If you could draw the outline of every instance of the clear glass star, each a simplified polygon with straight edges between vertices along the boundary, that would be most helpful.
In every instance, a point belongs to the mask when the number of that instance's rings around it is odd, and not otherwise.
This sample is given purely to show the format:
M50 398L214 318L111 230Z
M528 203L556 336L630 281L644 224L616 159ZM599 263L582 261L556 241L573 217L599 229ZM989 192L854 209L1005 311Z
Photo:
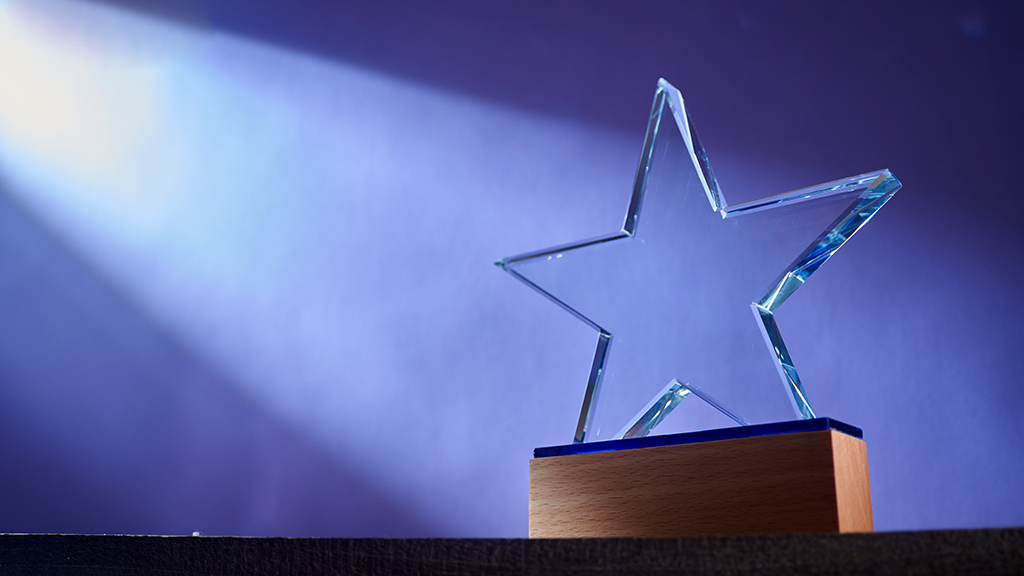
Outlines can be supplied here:
M688 396L699 398L735 423L745 424L816 417L773 315L796 290L894 195L902 184L886 169L741 204L729 205L721 193L678 90L662 78L658 85L625 223L619 233L499 260L495 263L598 331L598 342L574 439L575 443L646 435Z

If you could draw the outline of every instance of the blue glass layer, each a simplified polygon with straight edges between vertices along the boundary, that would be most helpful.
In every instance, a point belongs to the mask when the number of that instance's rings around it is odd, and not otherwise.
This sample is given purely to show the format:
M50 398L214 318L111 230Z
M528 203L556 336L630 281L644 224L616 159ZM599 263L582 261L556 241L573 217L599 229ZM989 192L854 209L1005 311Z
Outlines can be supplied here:
M686 444L814 431L835 430L857 438L862 439L864 434L861 429L830 418L823 418L754 425L676 434L648 436L587 443L574 443L569 445L535 448L534 453L535 458L625 450L682 444Z

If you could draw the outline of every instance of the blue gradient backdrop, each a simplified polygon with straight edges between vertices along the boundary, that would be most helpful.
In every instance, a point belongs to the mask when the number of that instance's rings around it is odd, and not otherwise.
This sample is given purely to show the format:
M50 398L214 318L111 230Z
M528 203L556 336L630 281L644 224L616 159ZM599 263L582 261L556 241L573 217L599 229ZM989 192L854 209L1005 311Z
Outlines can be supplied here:
M885 530L1024 525L1024 393L1021 387L1022 185L1024 16L1015 2L837 3L739 0L727 3L447 2L0 0L0 531L311 536L526 536L528 460L534 447L570 442L596 339L591 330L490 265L495 258L618 230L624 213L656 80L661 75L681 88L728 199L741 201L883 167L891 168L906 186L798 295L782 322L818 412L864 428L869 447L876 527Z

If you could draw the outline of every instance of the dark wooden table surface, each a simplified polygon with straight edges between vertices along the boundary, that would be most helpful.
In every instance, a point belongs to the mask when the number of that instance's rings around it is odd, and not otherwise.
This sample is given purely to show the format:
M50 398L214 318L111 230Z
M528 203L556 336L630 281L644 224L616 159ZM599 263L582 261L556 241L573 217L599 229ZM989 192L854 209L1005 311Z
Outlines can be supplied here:
M554 540L490 539L321 539L67 535L0 535L0 575L202 575L267 574L312 575L345 574L722 574L1024 574L1024 529L995 529L843 535L809 535L659 539L576 539Z

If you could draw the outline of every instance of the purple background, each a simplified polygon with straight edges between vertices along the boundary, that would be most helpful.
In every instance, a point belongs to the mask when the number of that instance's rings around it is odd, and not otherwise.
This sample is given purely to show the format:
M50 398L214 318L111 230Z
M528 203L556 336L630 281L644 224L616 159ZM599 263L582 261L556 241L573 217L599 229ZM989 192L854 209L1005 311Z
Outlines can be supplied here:
M1024 525L1024 395L1021 384L1022 187L1016 177L1022 149L1024 15L1018 2L882 3L759 2L602 4L570 3L192 1L2 1L0 72L96 90L98 101L32 84L0 86L0 454L0 532L185 533L305 536L525 536L527 463L533 447L570 442L595 341L590 330L490 265L499 257L617 230L621 221L658 76L681 88L726 196L736 202L888 166L905 187L799 294L804 311L786 341L816 352L801 368L819 412L863 428L869 448L877 530ZM116 101L104 117L94 105L106 96L149 102L156 115L109 130L145 147L116 148L103 118L133 118L135 108ZM19 106L48 107L51 95L69 114L23 124ZM119 77L152 79L152 99Z

